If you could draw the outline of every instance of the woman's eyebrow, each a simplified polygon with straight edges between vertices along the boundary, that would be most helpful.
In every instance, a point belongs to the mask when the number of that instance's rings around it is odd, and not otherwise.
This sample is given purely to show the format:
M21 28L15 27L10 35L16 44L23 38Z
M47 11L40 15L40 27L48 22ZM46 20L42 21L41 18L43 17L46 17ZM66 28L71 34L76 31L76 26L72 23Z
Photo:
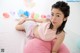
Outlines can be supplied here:
M55 13L60 15L62 14L60 13Z
M60 14L61 16L61 13L57 13L55 14ZM54 14L52 11L51 14Z

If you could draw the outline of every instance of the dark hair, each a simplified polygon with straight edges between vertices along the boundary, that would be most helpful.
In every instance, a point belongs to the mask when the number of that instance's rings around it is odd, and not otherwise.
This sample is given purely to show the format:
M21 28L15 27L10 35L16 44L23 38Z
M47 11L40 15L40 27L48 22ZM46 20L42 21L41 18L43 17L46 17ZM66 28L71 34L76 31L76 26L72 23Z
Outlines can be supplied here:
M69 16L70 12L70 8L68 4L66 2L62 1L60 1L56 2L56 3L52 5L52 9L55 8L59 9L64 15L64 18L67 18ZM65 21L62 22L64 23L60 24L62 25L58 27L56 33L57 34L58 34L63 31L65 30L63 30L65 26L67 20ZM53 27L53 26L51 22L49 29L52 29Z

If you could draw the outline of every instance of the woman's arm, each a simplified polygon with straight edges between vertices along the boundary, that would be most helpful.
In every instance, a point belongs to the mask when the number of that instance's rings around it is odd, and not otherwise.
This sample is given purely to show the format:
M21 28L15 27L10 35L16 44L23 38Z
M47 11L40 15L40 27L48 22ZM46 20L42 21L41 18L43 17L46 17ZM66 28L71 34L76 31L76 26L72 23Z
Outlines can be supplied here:
M24 18L23 16L19 21L15 28L17 29L15 30L24 31L25 31L24 27L22 25L26 20L25 16Z
M18 23L15 28L17 29L15 30L21 31L25 31L24 27L21 25L26 21L34 21L34 19L30 19L25 17L24 17L20 18L20 19Z
M52 53L57 53L58 50L60 46L63 41L65 36L65 32L62 31L59 35L56 36L58 36L56 40L55 39L55 43L52 49Z
M35 22L37 22L41 23L50 21L50 19L45 18L42 18L38 19L34 19Z
M15 30L24 31L25 31L24 27L21 25L26 21L33 21L41 23L44 22L51 21L49 19L45 18L37 19L33 19L32 17L32 19L24 17L22 17L19 21L15 28L17 29Z

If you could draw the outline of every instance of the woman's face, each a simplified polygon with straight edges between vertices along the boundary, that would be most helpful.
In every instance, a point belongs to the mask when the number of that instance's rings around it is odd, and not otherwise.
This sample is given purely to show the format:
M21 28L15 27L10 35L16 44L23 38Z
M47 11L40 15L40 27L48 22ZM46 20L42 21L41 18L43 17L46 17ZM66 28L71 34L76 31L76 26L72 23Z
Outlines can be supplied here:
M62 23L64 19L64 15L59 9L55 8L54 7L51 11L51 21L54 26L55 27L59 27Z

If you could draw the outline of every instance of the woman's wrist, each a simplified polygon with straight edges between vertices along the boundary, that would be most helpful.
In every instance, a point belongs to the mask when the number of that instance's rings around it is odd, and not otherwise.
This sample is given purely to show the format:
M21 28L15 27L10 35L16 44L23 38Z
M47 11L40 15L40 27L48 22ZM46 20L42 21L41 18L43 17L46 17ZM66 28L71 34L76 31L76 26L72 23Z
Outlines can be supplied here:
M35 19L33 19L27 18L26 21L35 21Z
M51 52L54 53L58 53L56 52Z
M58 53L56 51L52 51L52 53Z

